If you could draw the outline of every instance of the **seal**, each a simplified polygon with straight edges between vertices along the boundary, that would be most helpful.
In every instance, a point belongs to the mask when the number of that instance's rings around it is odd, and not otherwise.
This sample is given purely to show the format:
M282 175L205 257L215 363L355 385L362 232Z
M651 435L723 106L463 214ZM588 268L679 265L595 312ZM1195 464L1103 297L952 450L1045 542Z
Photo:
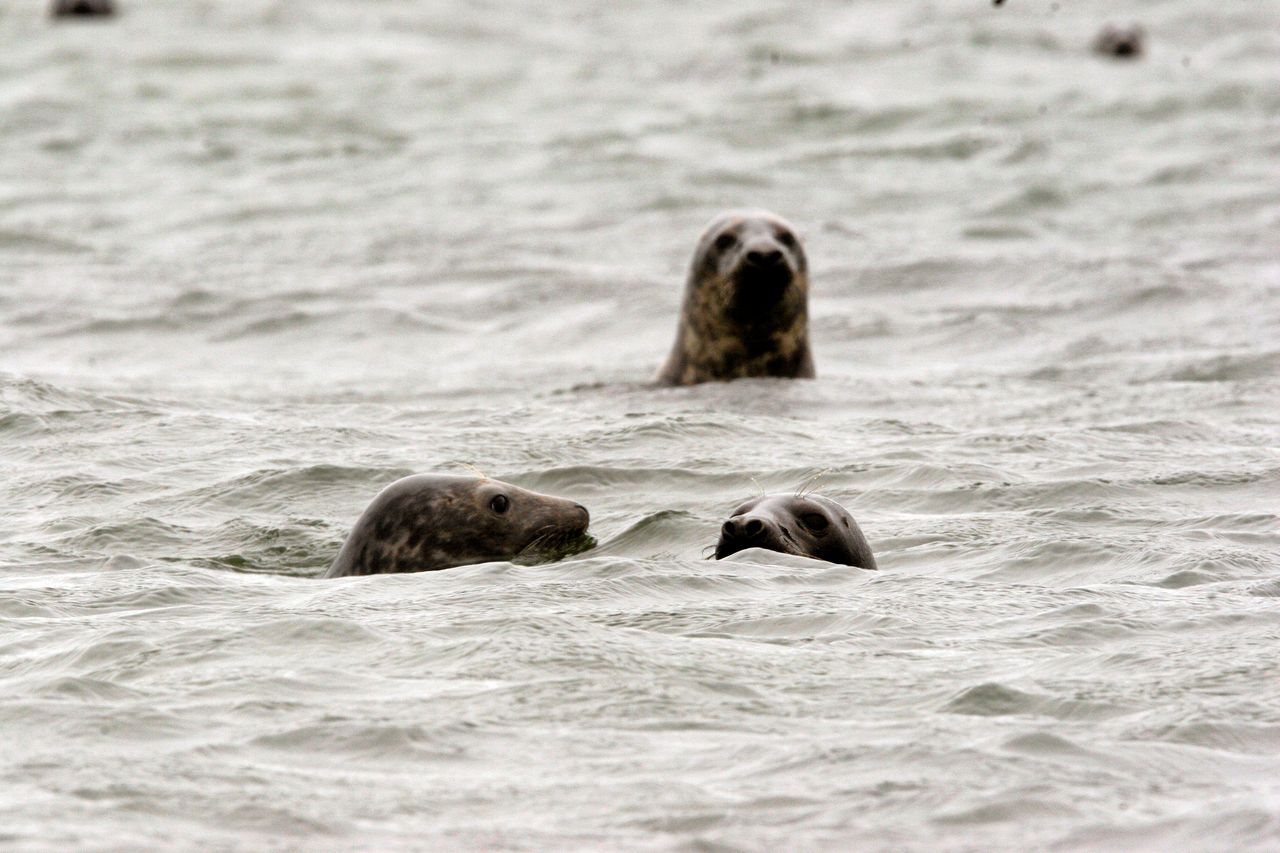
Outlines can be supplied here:
M683 385L751 377L812 378L815 374L808 334L808 289L807 258L794 230L784 219L763 210L722 213L708 224L699 241L690 266L675 343L656 380L663 385Z
M526 560L531 562L556 559L585 549L593 543L587 535L589 511L573 501L526 490L504 482L481 477L433 474L420 474L399 479L380 492L361 515L325 577L430 571L489 561Z
M1138 59L1145 53L1145 30L1139 25L1135 23L1126 26L1120 26L1113 24L1106 24L1094 39L1093 50L1097 54L1119 59Z
M55 0L50 11L50 15L55 18L72 17L107 17L115 14L115 8L113 0Z
M827 497L815 494L764 494L738 506L722 526L715 553L716 560L748 548L759 548L872 570L878 568L870 547L860 527L844 507Z

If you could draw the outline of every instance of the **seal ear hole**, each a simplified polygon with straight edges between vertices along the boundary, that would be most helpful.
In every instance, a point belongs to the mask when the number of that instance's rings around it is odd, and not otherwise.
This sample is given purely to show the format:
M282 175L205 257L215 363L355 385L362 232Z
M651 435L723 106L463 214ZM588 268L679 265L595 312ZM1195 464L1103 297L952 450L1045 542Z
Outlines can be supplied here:
M493 497L489 502L489 506L496 514L503 514L508 510L510 503L509 499L505 495L499 494Z
M737 239L733 234L725 232L718 236L714 242L714 246L717 251L723 253L733 247L737 243Z
M814 532L823 532L828 528L829 522L826 517L818 513L806 513L801 518L802 523L810 530Z

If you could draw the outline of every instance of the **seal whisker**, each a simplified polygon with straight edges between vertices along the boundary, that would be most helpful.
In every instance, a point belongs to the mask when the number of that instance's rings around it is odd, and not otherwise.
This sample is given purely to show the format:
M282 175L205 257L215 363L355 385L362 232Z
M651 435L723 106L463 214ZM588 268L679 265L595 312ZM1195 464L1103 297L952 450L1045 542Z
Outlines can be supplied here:
M795 494L775 493L745 502L722 524L714 555L719 559L750 548L758 548L872 570L878 568L873 553L857 523L844 508L831 499L811 491L814 482L825 470L809 480Z
M541 494L485 477L444 474L423 474L402 478L380 492L361 515L325 577L428 571L481 562L516 559L529 553L549 560L581 551L595 543L586 532L589 518L582 506L567 499Z
M490 479L479 467L471 463L465 462L460 462L459 465L475 474L480 478L485 480Z
M808 494L812 494L821 478L827 474L831 469L823 467L801 484L795 495L798 499L804 497Z
M536 529L534 538L511 559L514 563L522 560L557 559L587 550L596 544L594 539L584 531L580 533L574 529L562 527L553 522Z

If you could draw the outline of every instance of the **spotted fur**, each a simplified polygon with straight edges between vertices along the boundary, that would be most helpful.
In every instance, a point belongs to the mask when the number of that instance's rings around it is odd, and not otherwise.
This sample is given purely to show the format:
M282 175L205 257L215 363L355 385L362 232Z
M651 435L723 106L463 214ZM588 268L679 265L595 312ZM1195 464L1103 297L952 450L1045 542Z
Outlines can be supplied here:
M691 264L675 344L657 379L662 384L679 385L753 377L813 378L815 374L808 334L807 300L809 287L806 255L793 228L778 216L762 211L725 213L712 221L702 234ZM777 258L777 262L762 266L754 260Z
M476 563L563 554L567 545L584 542L590 516L585 508L569 500L529 491L500 481L479 477L424 474L404 478L383 489L360 517L325 577L429 571ZM505 500L504 510L496 511L494 502L499 496Z

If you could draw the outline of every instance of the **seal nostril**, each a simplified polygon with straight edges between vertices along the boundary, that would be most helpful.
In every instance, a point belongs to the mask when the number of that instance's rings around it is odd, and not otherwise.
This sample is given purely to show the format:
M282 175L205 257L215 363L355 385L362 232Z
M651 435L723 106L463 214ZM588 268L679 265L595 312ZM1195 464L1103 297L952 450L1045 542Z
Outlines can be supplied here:
M732 537L736 536L738 532L736 523L731 519L725 522L722 526L722 534L725 536Z
M750 519L745 526L745 531L747 535L753 537L757 536L762 532L764 527L763 522L758 519Z
M768 250L752 250L747 253L746 259L749 264L760 267L773 267L781 264L783 260L782 251L775 249Z
M767 268L782 264L783 256L780 250L776 249L761 250L753 249L748 252L746 256L747 262L751 265Z

